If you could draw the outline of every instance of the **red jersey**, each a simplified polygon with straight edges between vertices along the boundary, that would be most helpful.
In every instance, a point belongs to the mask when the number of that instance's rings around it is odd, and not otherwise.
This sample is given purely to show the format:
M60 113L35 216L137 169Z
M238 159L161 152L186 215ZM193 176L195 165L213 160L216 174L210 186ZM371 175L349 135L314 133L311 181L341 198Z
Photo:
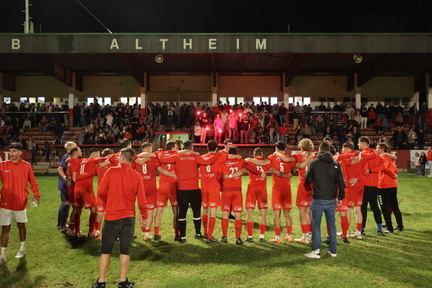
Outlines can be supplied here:
M222 162L219 168L217 179L222 179L223 183L222 191L236 191L241 192L242 188L242 180L241 176L226 179L222 176L226 174L230 175L235 173L241 169L244 168L257 175L261 175L261 173L256 167L249 165L245 160L238 158L233 159L227 159L226 161Z
M338 161L345 164L346 168L347 175L346 179L344 174L344 177L346 181L347 187L351 187L351 183L349 186L347 181L348 181L353 178L357 178L358 180L354 186L362 186L364 185L365 171L366 170L364 166L365 162L366 161L362 160L358 163L353 165L351 165L352 159L354 159L357 155L356 151L350 151L350 152L342 154L339 156Z
M296 162L286 162L282 161L279 157L274 154L273 154L268 157L268 158L271 162L271 167L284 173L287 174L291 173L292 167L294 167L295 163ZM280 177L274 174L272 174L272 187L277 187L281 189L288 186L290 187L291 185L290 178L286 178Z
M172 150L168 151L157 151L156 153L158 157L163 158L167 158L172 156L173 155L177 154L177 150ZM161 174L160 173L159 183L163 182L164 183L168 182L169 183L175 183L176 181L177 180L173 177L168 176ZM170 172L175 174L175 164L167 163L169 164L161 163L160 162L161 167Z
M194 190L199 189L198 182L199 177L198 172L199 165L208 165L213 163L220 157L221 153L217 153L214 157L208 159L204 159L200 156L196 154L177 154L167 158L159 158L161 163L176 163L176 168L177 182L178 190Z
M111 163L104 167L99 166L101 165L96 165L96 172L98 179L98 184L99 186L105 174L108 169L109 168L113 166Z
M0 176L2 184L0 206L2 208L17 211L25 210L27 206L27 198L29 193L28 188L28 184L30 181L30 189L33 191L34 197L40 197L38 186L30 163L21 159L16 163L10 160L6 161L0 163Z
M430 151L428 151L427 154L427 159L428 161L432 161L432 150Z
M247 184L251 187L266 187L267 183L267 177L263 179L259 175L255 174L257 173L249 172L249 184ZM271 164L264 166L256 165L250 162L248 164L253 167L255 167L256 170L260 172L266 172L272 167ZM253 158L257 160L262 160L262 158Z
M93 186L93 181L96 171L97 163L104 160L93 158L70 158L66 161L71 165L69 169L73 172L77 172L75 184L75 191L80 191L88 188Z
M365 169L367 170L371 170L379 166L382 162L382 158L377 154L375 150L371 148L367 148L362 151L362 158L365 162ZM365 177L364 185L366 186L373 187L378 187L378 183L379 173L375 172L375 173L371 172L373 173L367 173Z
M154 157L150 157L148 161L142 165L139 164L134 162L132 164L133 169L135 169L141 176L144 182L144 185L146 189L151 190L156 190L156 169L161 165L158 160L158 159Z
M105 219L110 221L115 220L132 217L135 217L135 203L138 198L138 207L142 215L146 215L146 200L144 186L141 176L133 170L130 164L122 164L118 166L110 167L107 171L98 189L98 196L106 203L105 210Z
M217 175L218 171L221 164L222 163L227 160L229 154L225 153L221 153L222 155L212 164L204 165L200 165L201 185L201 187L219 187L220 185L219 180L218 182ZM216 153L212 152L206 154L202 156L204 159L208 159L216 155Z
M388 156L385 156L380 158L382 158L382 163L378 166L376 168L372 169L371 168L372 172L379 172L378 188L392 188L397 187L397 179L396 175L397 173L397 169L395 163L395 161Z
M106 159L113 164L111 165L113 166L117 166L119 163L120 152L112 154Z

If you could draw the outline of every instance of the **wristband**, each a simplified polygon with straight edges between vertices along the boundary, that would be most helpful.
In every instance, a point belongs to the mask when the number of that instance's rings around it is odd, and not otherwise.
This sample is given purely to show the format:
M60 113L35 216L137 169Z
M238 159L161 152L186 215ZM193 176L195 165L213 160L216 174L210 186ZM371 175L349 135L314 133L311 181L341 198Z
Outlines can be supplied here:
M67 178L66 174L64 177L63 175L63 179L66 180Z
M231 174L230 173L229 178L233 178L233 175Z

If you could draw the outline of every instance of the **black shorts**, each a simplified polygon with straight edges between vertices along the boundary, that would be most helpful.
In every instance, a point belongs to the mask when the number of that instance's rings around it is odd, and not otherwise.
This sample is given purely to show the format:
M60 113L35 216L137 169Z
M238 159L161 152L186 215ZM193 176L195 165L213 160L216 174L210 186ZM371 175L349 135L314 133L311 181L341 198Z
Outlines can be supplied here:
M111 254L114 244L117 238L121 239L120 240L120 254L129 255L129 253L134 234L135 224L135 217L130 217L111 221L105 220L102 232L102 240L100 252L102 254Z

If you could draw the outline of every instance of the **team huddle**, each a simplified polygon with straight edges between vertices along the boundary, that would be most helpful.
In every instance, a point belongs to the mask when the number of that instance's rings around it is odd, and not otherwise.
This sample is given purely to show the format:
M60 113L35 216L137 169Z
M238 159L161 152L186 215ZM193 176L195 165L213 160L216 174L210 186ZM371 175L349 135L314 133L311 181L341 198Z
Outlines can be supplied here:
M262 148L255 148L253 158L241 159L229 138L224 142L225 148L218 152L218 142L211 140L207 145L209 152L202 156L193 151L193 142L187 141L184 146L184 150L179 151L174 141L168 141L163 149L153 153L151 143L142 143L142 153L136 156L132 164L133 169L140 174L143 180L146 199L145 216L141 215L140 220L143 240L151 240L151 230L153 225L153 240L161 240L160 227L164 208L170 200L173 216L174 241L186 242L186 216L189 205L192 208L196 239L206 239L207 243L219 241L213 236L218 206L222 212L222 235L221 242L228 242L228 228L230 216L234 218L236 244L242 244L242 211L246 209L246 241L253 242L253 210L257 207L259 211L259 242L265 242L266 220L266 211L269 206L267 195L267 172L272 174L271 196L271 207L274 212L274 228L275 238L268 240L279 244L284 239L289 242L310 243L312 228L309 208L312 200L312 186L304 178L309 162L316 157L311 139L305 138L298 145L300 152L293 155L285 154L286 144L282 142L276 142L274 153L264 160ZM385 144L380 144L376 150L369 148L369 137L360 137L359 142L360 153L354 150L353 144L348 142L343 145L341 154L333 150L333 159L340 163L346 185L345 197L337 209L340 215L341 235L344 243L349 243L348 236L361 239L366 225L367 205L371 206L377 226L377 234L383 235L381 212L378 205L378 200L382 207L390 207L391 209L381 209L389 232L394 232L389 211L394 212L400 232L404 229L396 195L397 173L393 154L386 153L388 148ZM65 146L68 151L61 163L59 187L69 187L60 189L63 203L59 210L59 229L66 230L68 204L74 204L67 231L70 236L83 237L80 228L80 217L82 208L90 209L89 229L88 237L101 238L101 222L105 206L103 200L93 192L93 178L96 174L100 185L107 168L118 165L119 153L114 154L111 149L105 149L101 154L94 148L90 149L88 158L81 158L81 150L72 142L68 142ZM290 177L294 168L298 171L298 182L296 204L299 210L302 237L293 239L292 222L290 211L293 207ZM249 173L249 183L243 200L241 175ZM355 232L349 235L351 207L355 212ZM131 147L130 142L126 139L121 142L121 148ZM160 176L159 187L156 182L157 171ZM286 229L285 237L281 237L282 228ZM281 222L281 213L285 222Z
M330 256L336 257L334 214L337 210L340 216L341 236L344 243L350 243L348 236L362 240L365 230L368 204L373 212L378 234L383 236L394 231L391 214L395 215L398 231L403 232L404 226L397 198L397 170L394 156L388 152L388 145L379 142L376 149L369 148L370 139L362 135L358 140L359 151L355 151L352 142L344 143L340 154L335 150L329 138L324 138L316 155L312 141L306 137L298 143L299 152L291 155L286 152L286 144L280 141L276 143L274 153L265 159L261 148L255 148L253 158L242 159L229 138L224 141L224 150L218 151L218 142L211 140L207 143L208 153L202 156L193 151L193 142L185 141L183 150L178 150L175 142L169 140L163 149L153 152L152 144L146 142L141 145L142 152L136 156L129 139L122 139L120 152L115 153L110 149L99 151L95 148L89 149L88 158L82 158L82 151L74 142L65 143L66 152L58 168L61 203L58 212L58 229L74 237L83 237L81 230L81 209L90 209L88 237L102 239L98 281L92 287L104 287L112 249L116 240L120 241L120 287L134 287L126 278L130 260L129 252L135 230L135 206L138 201L139 217L143 240L153 239L157 241L161 239L160 230L163 212L169 201L172 207L174 240L186 244L186 218L189 205L192 210L196 239L205 239L208 244L219 241L214 237L217 210L220 206L222 213L220 242L228 243L229 217L234 217L235 241L237 245L254 241L253 211L256 207L259 211L259 242L264 242L267 228L266 210L271 206L274 216L274 237L269 242L282 243L283 239L289 242L313 243L313 251L304 256L311 258L320 258L320 226L322 212L326 213ZM0 207L0 224L2 228L0 264L6 264L6 250L12 218L17 220L21 246L15 258L25 258L26 213L29 182L34 195L33 202L36 207L39 203L40 193L30 164L21 159L22 147L20 143L12 143L9 148L10 160L0 163L0 175L2 184ZM292 171L298 170L298 184L295 204L299 210L302 237L293 238L293 222L290 212L293 206L291 186ZM267 173L272 174L271 203L267 201ZM242 213L245 207L247 213L246 220L247 237L242 238ZM242 190L242 175L248 173L249 179L244 200ZM355 231L349 236L351 209L355 211ZM98 175L98 192L94 194L93 183L94 175ZM387 230L383 230L382 212ZM105 216L105 223L101 233L101 222ZM331 205L326 208L321 205L330 201ZM286 229L285 236L281 237L282 229ZM161 176L157 185L157 172ZM316 168L330 165L328 169ZM69 217L70 206L72 211Z

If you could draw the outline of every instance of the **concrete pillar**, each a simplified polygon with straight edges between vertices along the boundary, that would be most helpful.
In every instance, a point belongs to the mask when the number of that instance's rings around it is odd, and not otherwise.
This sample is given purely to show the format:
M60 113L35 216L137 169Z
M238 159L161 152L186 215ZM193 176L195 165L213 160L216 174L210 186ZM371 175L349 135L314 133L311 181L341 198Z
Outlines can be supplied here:
M70 126L72 127L74 122L73 121L73 109L76 103L74 103L75 94L74 91L69 91L68 96L69 109L68 110L68 123L66 123L66 126Z
M146 91L145 93L145 89L141 88L140 87L141 92L140 90L141 105L140 109L141 115L141 120L143 120L144 122L146 115L146 105L148 97Z
M432 88L428 88L428 92L426 102L428 108L432 108Z

